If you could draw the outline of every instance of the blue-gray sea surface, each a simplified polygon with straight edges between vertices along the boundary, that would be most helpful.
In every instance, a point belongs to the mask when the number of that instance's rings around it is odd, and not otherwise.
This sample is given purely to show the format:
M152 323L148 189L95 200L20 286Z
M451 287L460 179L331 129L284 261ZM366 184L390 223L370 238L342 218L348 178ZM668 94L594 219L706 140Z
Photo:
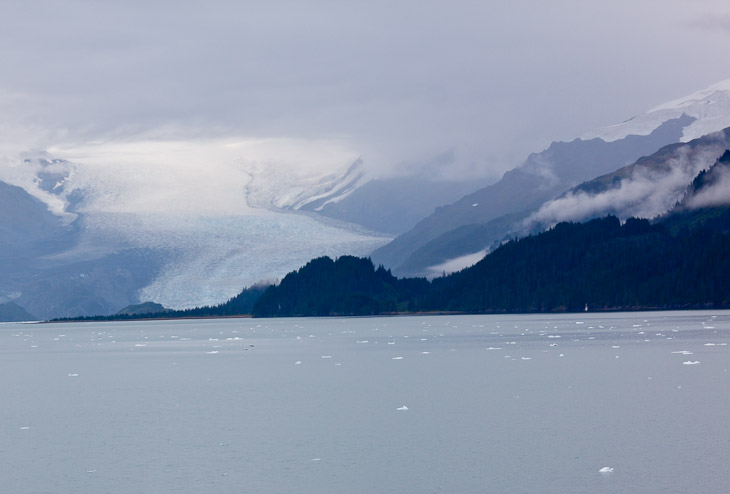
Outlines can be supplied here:
M558 315L448 316L372 318L179 320L175 321L0 325L0 491L11 493L549 493L729 493L730 483L730 311Z

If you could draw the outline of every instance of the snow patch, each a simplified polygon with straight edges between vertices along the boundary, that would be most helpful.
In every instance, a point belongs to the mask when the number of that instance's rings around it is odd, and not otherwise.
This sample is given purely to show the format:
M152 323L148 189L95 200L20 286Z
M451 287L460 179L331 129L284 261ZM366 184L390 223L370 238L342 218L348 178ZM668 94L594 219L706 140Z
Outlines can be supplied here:
M686 115L697 119L684 129L681 141L686 142L704 135L730 127L730 79L717 83L684 97L665 103L653 108L646 113L635 117L622 123L597 129L584 135L584 139L600 138L608 142L615 141L631 135L648 135L666 121Z

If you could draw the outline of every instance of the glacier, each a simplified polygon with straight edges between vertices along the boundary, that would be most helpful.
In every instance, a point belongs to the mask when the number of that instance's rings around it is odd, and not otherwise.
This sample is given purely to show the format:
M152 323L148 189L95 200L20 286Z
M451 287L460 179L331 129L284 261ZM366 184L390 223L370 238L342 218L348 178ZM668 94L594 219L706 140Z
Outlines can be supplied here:
M194 143L178 141L96 144L6 155L0 159L0 181L20 187L41 202L75 232L73 244L28 262L54 267L53 280L82 280L87 285L96 265L123 276L124 262L136 264L141 257L152 259L149 267L138 265L135 269L149 269L151 280L137 287L137 301L153 300L175 310L221 303L241 292L242 288L261 282L273 282L313 258L325 255L336 257L346 254L365 256L392 238L343 221L326 218L311 212L296 210L308 198L334 197L352 187L361 176L352 156L338 148L328 154L326 144L301 144L318 147L313 159L303 160L292 149L281 151L277 162L266 162L262 157L275 142L234 143L218 140ZM40 310L42 296L29 293L39 288L29 283L1 288ZM110 309L109 300L118 300L119 309L129 304L128 295L110 295L108 290L102 290L105 304L89 305ZM40 317L53 317L69 315L56 306ZM111 259L125 259L120 267L109 264ZM96 296L91 289L82 296ZM293 147L287 142L278 145Z

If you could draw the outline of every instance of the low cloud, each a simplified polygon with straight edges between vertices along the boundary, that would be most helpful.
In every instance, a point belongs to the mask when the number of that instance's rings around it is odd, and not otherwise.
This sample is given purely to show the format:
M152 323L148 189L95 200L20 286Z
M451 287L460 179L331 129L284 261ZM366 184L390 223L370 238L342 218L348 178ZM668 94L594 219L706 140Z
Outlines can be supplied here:
M724 166L713 170L714 175L712 184L702 189L687 200L686 203L687 207L694 209L704 207L711 207L726 204L730 204L730 168Z
M525 220L524 225L528 230L540 227L547 228L563 221L580 221L610 214L615 215L622 219L630 217L653 218L671 209L685 194L688 186L701 170L709 168L726 149L727 144L723 141L711 146L696 150L685 147L679 148L673 157L664 163L651 166L636 166L629 176L621 178L619 183L595 194L588 193L579 189L573 189L562 196L545 204L535 213Z

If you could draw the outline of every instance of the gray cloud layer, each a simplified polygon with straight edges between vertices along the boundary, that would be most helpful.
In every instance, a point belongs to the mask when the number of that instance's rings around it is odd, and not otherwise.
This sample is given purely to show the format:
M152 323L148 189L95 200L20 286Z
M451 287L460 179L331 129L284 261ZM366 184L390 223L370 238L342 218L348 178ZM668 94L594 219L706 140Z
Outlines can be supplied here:
M730 15L730 7L724 1L706 0L691 2L675 0L583 2L578 0L497 2L472 1L440 2L340 2L317 0L306 2L161 1L97 2L75 0L67 2L2 2L0 17L6 20L0 33L0 127L8 137L27 139L34 146L139 137L210 138L229 135L251 137L341 140L379 172L392 172L394 164L425 162L440 153L454 152L453 173L500 173L555 139L569 139L591 128L619 121L639 111L728 77L727 32L697 27L706 19Z

